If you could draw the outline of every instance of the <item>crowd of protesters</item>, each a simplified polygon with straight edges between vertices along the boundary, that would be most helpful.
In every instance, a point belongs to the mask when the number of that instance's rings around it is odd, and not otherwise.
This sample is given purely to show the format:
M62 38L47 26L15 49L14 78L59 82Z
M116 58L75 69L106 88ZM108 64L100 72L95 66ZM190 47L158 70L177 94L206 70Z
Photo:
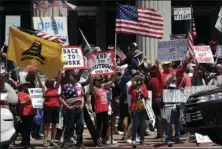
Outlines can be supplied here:
M29 147L32 138L38 139L44 137L43 147L47 147L51 146L56 147L60 145L63 147L84 147L83 139L84 125L84 109L85 104L90 113L95 113L95 123L97 142L97 146L102 147L110 144L111 133L117 133L123 136L123 140L134 145L144 143L144 135L151 135L155 128L157 132L156 139L164 139L167 144L174 142L181 143L180 139L181 113L180 105L176 104L164 104L162 99L163 89L181 89L189 86L206 85L213 85L217 84L217 76L222 75L222 70L221 59L215 58L216 64L198 64L192 56L181 62L164 62L160 63L157 59L154 64L149 61L138 48L137 43L132 43L126 55L128 57L122 61L118 58L116 67L117 73L111 76L101 76L91 77L90 72L90 68L86 70L67 70L64 72L59 72L57 76L51 80L47 80L43 84L40 79L38 71L32 65L20 70L15 69L9 72L1 73L0 81L12 86L16 91L20 102L16 105L9 105L15 118L17 134L22 136L21 146ZM45 101L43 109L34 109L31 102L28 90L30 88L43 88ZM156 122L155 127L151 125L145 109L139 99L148 100L152 100L152 108L156 118ZM59 138L62 138L59 144L56 124L60 121L60 114L61 110L63 118L63 129ZM214 55L216 48L216 42L211 40L210 45ZM149 99L148 90L152 91L152 99ZM96 51L100 51L100 47L92 47ZM3 59L6 57L4 53L0 53ZM118 128L114 127L118 119ZM4 83L1 83L1 88L4 88ZM115 49L110 46L108 49ZM117 143L114 138L113 143ZM8 67L11 65L8 61ZM0 104L8 104L6 102ZM111 127L111 119L113 123Z

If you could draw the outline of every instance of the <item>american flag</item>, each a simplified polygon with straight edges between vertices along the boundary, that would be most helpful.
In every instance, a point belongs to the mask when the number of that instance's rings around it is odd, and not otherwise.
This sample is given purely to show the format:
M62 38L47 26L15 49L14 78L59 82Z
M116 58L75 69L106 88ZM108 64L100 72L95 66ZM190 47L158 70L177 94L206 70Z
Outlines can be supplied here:
M52 6L59 7L68 8L75 9L76 7L76 6L72 4L67 2L67 0L34 0L33 3L33 7L34 9L45 10L50 7L54 7Z
M127 58L125 54L119 49L116 49L116 54L122 61L126 59Z
M121 33L130 34L148 37L151 38L162 39L163 33L163 18L159 12L152 8L137 8L136 6L128 5L121 5L117 4L116 21L116 33Z
M54 42L59 43L63 45L66 41L66 39L60 38L55 37L48 34L40 31L38 30L32 30L24 29L19 27L17 28L29 34L34 35L36 36L44 39L47 40Z
M188 33L188 38L187 36L188 40L188 50L191 55L193 55L193 49L194 41L197 35L196 30L195 23L193 15L193 14L192 12L192 17L190 21L190 25Z

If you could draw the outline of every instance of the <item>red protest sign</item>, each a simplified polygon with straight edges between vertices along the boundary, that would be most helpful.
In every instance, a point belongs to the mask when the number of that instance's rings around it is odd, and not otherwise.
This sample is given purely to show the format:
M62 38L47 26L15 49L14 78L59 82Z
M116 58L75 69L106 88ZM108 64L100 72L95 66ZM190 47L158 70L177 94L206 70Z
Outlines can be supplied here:
M92 76L97 76L106 75L115 74L116 72L115 67L114 54L115 56L114 51L104 51L100 52L90 52L89 54L89 58L90 64L92 71L91 70Z

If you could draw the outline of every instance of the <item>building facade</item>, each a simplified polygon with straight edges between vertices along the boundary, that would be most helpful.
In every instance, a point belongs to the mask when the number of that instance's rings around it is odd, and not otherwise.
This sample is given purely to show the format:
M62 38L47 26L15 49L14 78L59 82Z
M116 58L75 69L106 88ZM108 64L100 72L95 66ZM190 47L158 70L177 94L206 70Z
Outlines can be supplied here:
M25 28L33 28L32 19L33 16L67 16L69 40L70 45L81 45L83 41L79 32L80 27L90 43L99 46L104 49L110 44L114 45L115 39L115 27L116 3L136 5L140 7L153 8L157 9L162 15L164 19L164 35L162 40L169 40L171 34L187 34L189 26L189 21L174 21L173 16L173 7L188 7L192 5L194 12L194 17L196 26L197 34L196 44L205 43L203 44L208 44L211 39L215 40L222 45L222 34L214 27L217 20L218 15L222 2L218 1L198 2L200 1L180 1L172 0L166 1L134 0L127 0L123 1L113 0L70 0L68 1L78 7L74 10L62 8L51 8L44 12L40 11L33 11L31 0L15 1L14 2L5 0L1 2L0 11L0 19L1 38L0 42L3 43L5 36L5 15L21 15L21 26ZM157 56L157 44L158 40L142 37L138 37L131 35L118 34L118 45L123 51L127 50L129 44L133 42L137 42L140 48L151 61L154 61Z

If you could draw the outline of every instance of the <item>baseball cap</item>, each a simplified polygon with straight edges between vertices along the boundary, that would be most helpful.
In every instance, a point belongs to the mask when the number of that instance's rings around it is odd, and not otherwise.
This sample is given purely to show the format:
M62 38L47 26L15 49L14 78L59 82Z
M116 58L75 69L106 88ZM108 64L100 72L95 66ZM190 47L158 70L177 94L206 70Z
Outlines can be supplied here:
M160 63L163 65L171 64L170 63L169 61L165 61L165 62Z

